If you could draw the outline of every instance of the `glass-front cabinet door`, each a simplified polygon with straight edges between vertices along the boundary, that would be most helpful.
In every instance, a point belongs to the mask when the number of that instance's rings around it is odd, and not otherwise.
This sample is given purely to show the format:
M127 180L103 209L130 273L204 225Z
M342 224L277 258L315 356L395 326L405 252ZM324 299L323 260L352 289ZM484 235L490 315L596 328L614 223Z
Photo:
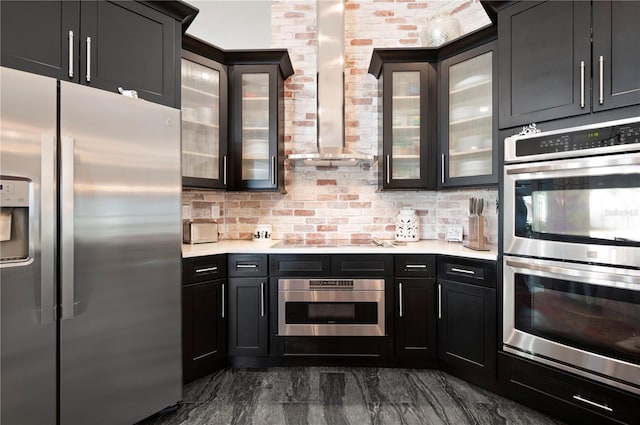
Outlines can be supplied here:
M497 158L493 143L497 138L497 122L494 113L494 106L496 99L496 41L445 60L441 64L440 109L440 143L439 186L443 187L497 184Z
M234 65L232 72L232 128L233 189L242 190L277 190L283 181L283 156L278 152L280 132L278 128L279 105L277 93L282 82L278 75L277 66L267 65Z
M188 187L213 188L225 188L227 181L227 149L226 128L227 76L223 65L186 51L183 54L181 75L182 131L182 164L183 186Z
M406 189L417 188L426 189L434 187L433 180L434 170L429 164L433 155L430 148L432 139L431 135L435 130L435 122L432 116L436 111L430 107L430 79L435 78L430 63L392 63L383 65L383 128L382 189Z

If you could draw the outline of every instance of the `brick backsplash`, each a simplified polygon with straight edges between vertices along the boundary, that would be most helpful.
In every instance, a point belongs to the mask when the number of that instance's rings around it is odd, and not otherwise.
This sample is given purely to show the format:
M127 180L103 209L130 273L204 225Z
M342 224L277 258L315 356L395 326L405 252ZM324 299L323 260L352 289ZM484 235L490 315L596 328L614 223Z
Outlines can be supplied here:
M465 239L468 233L468 198L472 196L485 198L486 236L489 243L497 243L497 216L495 206L498 194L495 188L471 190L381 192L377 190L377 168L365 169L350 167L332 169L301 166L294 168L286 165L286 194L183 190L183 218L210 218L219 207L221 238L226 239L250 239L256 224L273 224L273 237L277 239L305 239L309 240L382 238L394 239L395 216L402 207L410 207L416 210L419 218L421 239L443 239L447 224L463 224ZM420 30L432 16L450 13L458 19L465 33L490 23L477 1L398 1L346 0L345 5L345 145L357 150L376 154L378 149L378 81L367 72L372 51L376 47L420 47ZM287 153L313 150L316 145L316 53L317 40L315 0L272 0L272 48L288 48L295 73L287 81L285 87L285 149Z

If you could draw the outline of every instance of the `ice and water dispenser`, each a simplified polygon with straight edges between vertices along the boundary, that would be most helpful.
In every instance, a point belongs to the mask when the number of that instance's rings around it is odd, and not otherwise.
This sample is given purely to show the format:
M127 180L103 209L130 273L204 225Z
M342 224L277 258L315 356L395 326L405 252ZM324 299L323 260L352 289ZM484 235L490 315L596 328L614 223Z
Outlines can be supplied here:
M11 178L3 177L0 181L0 262L8 262L24 260L29 258L29 246L30 188L30 180L18 178Z

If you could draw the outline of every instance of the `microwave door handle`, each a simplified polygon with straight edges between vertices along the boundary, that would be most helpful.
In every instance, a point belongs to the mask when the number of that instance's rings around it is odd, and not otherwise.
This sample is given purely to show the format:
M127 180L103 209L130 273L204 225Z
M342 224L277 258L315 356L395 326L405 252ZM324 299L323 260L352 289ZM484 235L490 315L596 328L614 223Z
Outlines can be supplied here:
M40 192L40 260L41 264L40 291L40 325L52 324L55 320L55 301L54 297L55 283L55 243L56 239L55 228L55 187L56 139L54 135L45 134L41 135L41 169Z
M74 150L75 142L73 138L63 136L61 146L61 157L60 172L61 176L60 189L60 218L61 228L60 232L61 238L60 244L61 252L61 265L60 276L62 300L62 320L74 318L74 305L75 301L74 292Z

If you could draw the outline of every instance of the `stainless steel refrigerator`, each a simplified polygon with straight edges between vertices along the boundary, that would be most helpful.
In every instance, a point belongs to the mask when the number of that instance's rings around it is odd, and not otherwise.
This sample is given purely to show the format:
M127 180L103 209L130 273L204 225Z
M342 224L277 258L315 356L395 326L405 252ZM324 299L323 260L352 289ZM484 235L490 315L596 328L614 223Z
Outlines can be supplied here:
M0 204L1 394L1 425L56 424L57 416L61 425L131 424L181 400L180 285L180 199L181 193L180 158L180 114L176 109L75 84L0 67Z

